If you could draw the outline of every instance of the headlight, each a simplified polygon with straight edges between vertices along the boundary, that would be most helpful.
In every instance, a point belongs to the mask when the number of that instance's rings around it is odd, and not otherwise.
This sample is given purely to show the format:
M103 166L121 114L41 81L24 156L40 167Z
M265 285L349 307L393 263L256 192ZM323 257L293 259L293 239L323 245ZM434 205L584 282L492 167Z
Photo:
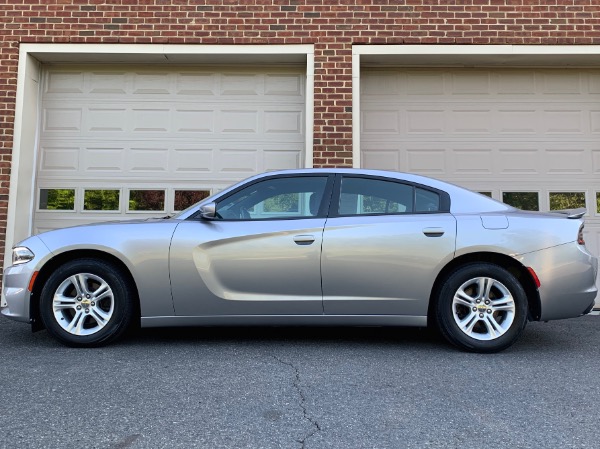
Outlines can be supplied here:
M26 263L33 259L35 257L32 251L25 247L15 247L12 251L12 264L15 265Z

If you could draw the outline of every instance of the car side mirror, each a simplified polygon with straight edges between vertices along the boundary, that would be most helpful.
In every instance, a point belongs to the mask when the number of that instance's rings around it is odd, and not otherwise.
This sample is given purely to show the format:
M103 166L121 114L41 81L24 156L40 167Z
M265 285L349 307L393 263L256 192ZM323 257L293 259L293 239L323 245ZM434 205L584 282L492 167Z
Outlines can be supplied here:
M202 218L207 219L214 219L216 216L216 203L212 202L204 205L200 207L200 213Z

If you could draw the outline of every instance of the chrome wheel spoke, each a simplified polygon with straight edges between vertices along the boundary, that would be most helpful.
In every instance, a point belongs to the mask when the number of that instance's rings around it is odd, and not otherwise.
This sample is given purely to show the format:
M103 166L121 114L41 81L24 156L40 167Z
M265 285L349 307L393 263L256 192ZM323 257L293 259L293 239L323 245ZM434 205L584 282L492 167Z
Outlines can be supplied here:
M514 311L515 306L512 297L506 297L502 298L491 301L491 308L495 311Z
M73 309L76 307L77 303L76 299L71 297L66 297L62 295L55 295L53 303L53 306L54 310L65 309Z
M484 316L483 322L486 327L491 338L496 338L504 333L504 329L498 324L492 315L488 314Z
M104 327L108 322L112 314L110 313L104 312L103 310L98 307L93 307L89 309L91 317L94 318L94 319L100 328Z
M69 279L74 287L75 287L78 296L84 296L89 293L87 287L87 279L85 275L83 274L78 274L70 277Z
M470 314L458 323L460 327L465 333L470 334L473 330L473 329L479 318L478 317L476 313L472 312Z
M78 310L70 322L65 329L69 332L76 335L80 335L82 331L85 319L85 315L82 310Z
M473 298L466 293L465 294L464 290L461 289L456 292L454 299L455 304L460 304L465 306L470 307L474 304L475 298Z
M491 290L495 283L496 282L492 279L488 278L482 278L482 282L480 282L481 289L480 292L480 298L486 300L490 298L490 294Z
M104 299L112 296L112 291L108 290L105 291L98 295L94 291L94 295L93 297L96 302L98 302Z
M97 300L101 299L101 298L106 296L111 293L108 285L106 282L102 281L102 283L97 289L92 292L91 292L93 297Z

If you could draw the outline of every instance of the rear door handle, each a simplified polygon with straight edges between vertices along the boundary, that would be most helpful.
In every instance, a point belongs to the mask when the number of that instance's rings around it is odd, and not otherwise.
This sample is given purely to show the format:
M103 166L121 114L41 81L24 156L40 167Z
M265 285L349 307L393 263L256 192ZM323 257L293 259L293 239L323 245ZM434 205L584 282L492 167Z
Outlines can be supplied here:
M312 244L315 240L315 237L312 235L297 235L293 237L294 242L299 245L308 245Z
M428 237L440 237L445 233L444 229L431 227L432 228L424 228L423 231L424 235Z

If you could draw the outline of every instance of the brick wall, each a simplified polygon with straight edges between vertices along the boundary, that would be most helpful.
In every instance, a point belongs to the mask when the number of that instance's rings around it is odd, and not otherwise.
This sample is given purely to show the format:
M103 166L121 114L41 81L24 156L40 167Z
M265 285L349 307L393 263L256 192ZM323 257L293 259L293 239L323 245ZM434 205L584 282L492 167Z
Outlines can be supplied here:
M19 43L136 43L185 44L315 44L315 94L314 153L316 166L351 165L352 147L351 118L351 44L534 44L559 45L600 43L600 3L596 0L552 0L544 2L529 0L354 0L327 1L323 0L199 0L195 1L169 0L81 0L0 0L0 239L4 240L12 145Z

